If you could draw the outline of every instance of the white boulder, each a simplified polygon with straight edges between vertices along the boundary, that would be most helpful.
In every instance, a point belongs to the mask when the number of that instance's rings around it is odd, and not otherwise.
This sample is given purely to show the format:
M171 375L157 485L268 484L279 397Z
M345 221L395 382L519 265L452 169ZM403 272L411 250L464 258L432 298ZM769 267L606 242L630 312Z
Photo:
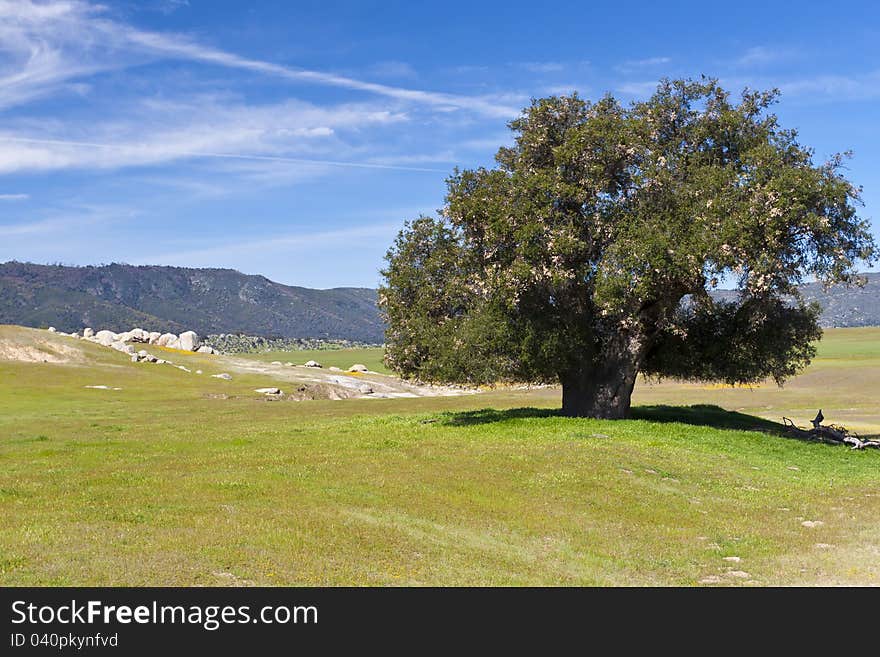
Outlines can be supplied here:
M161 333L159 332L150 332L148 335L148 343L151 344L156 344L160 337L161 337Z
M91 328L87 327L83 329L83 338L93 338L95 334L94 330Z
M169 333L164 333L156 340L155 345L167 347L172 343L177 341L177 336L173 334Z
M358 363L351 366L348 370L348 372L356 372L365 373L369 371L365 365Z
M113 343L118 341L118 337L116 333L108 330L101 330L96 333L94 337L95 341L104 346L111 346Z
M267 395L278 395L282 394L281 389L274 387L268 387L264 388L255 389L255 392Z
M51 332L55 333L57 330L55 327L51 326L48 329L49 332Z
M193 331L186 331L181 333L178 339L178 348L187 351L196 351L201 344L198 334Z
M314 368L322 368L322 365L316 361L312 360L308 360L304 365L305 367Z
M134 342L145 343L149 341L149 333L140 328L135 328L128 332L130 336L130 340Z
M196 351L197 353L208 354L217 354L216 350L211 347L207 345L201 345Z

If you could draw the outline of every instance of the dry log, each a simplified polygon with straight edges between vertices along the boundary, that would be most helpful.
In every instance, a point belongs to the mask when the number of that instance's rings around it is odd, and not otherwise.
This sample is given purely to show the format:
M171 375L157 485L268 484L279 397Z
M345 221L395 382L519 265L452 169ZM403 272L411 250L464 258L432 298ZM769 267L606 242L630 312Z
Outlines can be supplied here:
M783 417L783 425L790 436L800 439L820 442L833 445L848 445L855 450L870 448L880 449L880 440L864 440L855 433L839 425L821 425L821 410L816 419L812 421L814 427L808 430L799 427L789 418Z

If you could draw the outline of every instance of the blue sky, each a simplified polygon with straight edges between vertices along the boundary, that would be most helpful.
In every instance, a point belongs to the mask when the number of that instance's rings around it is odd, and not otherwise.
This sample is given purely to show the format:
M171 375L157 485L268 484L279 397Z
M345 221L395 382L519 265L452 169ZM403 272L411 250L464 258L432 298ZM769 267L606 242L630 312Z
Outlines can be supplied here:
M592 100L610 91L626 102L647 96L660 77L716 75L728 89L780 87L783 96L776 110L785 126L797 128L820 162L834 152L853 149L849 177L865 188L863 215L880 227L880 7L874 2L601 3L581 2L334 2L155 0L113 2L0 0L0 260L89 264L113 262L230 267L290 284L318 287L377 285L384 253L404 220L440 208L451 169L492 164L495 149L510 140L505 124L533 97L576 91Z

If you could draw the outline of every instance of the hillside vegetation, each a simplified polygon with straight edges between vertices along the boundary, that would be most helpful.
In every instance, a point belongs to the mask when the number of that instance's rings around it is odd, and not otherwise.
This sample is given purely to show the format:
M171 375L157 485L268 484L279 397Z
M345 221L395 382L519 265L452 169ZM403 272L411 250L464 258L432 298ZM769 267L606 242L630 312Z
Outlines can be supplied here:
M619 422L558 417L559 390L501 390L463 397L327 401L271 401L253 389L266 384L265 376L239 374L229 382L161 366L130 363L123 353L28 328L0 327L0 342L25 344L29 362L0 358L0 585L90 584L95 585L381 584L398 585L641 584L645 585L880 584L876 547L880 539L880 485L877 480L878 454L799 442L776 434L782 414L805 424L821 405L829 422L840 422L866 433L880 434L880 416L873 391L880 382L877 328L828 331L815 364L785 387L730 388L669 383L638 385L633 419ZM174 361L215 372L223 357L180 353ZM65 357L64 347L72 343L82 355Z
M178 333L185 330L194 330L201 334L242 332L251 335L322 338L338 338L375 343L382 343L384 328L378 315L375 290L360 288L340 288L320 290L282 285L261 276L245 275L230 269L199 269L115 264L97 267L66 267L9 262L0 265L0 323L39 327L53 326L63 331L77 331L86 326L117 331L140 327L155 331Z

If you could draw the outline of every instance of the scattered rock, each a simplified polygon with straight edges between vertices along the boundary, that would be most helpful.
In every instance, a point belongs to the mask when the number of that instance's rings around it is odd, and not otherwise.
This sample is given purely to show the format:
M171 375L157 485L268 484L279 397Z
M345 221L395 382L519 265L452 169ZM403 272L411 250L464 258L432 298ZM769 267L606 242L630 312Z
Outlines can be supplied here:
M823 521L805 520L800 524L807 528L814 528L819 527L825 524Z
M51 326L48 329L49 332L55 333L57 330L55 327Z
M795 466L787 466L787 469L794 471L799 471L800 469L799 467Z
M274 366L282 366L282 363L279 361L272 361L270 364Z
M721 578L713 575L714 576L709 576L699 580L699 584L717 584L722 582Z
M315 368L322 368L321 364L314 360L308 360L304 365L304 367Z
M724 559L722 560L729 562L738 563L742 561L741 557L735 556L727 556L722 558Z
M335 366L331 366L330 368L329 366L329 371L337 372L341 372L342 371L341 368Z
M178 339L178 344L177 348L186 351L195 351L202 345L198 334L193 331L186 331L181 333Z
M208 354L217 354L216 350L211 347L207 345L201 345L196 351L197 353Z
M203 371L199 369L200 370L196 370L195 373L201 375L199 374L203 374Z
M832 544L824 543L816 543L814 547L818 549L830 549L836 547Z
M114 342L118 341L118 337L116 333L108 330L101 330L96 333L94 337L95 341L104 346L111 346Z
M169 333L164 333L158 338L155 343L158 346L162 346L167 347L171 344L177 341L177 336Z
M274 387L268 387L264 388L255 389L255 392L267 395L278 395L282 394L281 389Z
M365 373L369 371L365 365L358 363L348 368L348 372L356 372Z
M151 344L156 344L161 336L161 332L150 332L148 335L148 343Z
M221 373L219 374L211 375L213 378L217 378L225 380L230 380L233 378L227 373Z
M733 570L726 573L726 576L731 577L742 579L747 579L752 578L750 574L744 571L738 570Z

